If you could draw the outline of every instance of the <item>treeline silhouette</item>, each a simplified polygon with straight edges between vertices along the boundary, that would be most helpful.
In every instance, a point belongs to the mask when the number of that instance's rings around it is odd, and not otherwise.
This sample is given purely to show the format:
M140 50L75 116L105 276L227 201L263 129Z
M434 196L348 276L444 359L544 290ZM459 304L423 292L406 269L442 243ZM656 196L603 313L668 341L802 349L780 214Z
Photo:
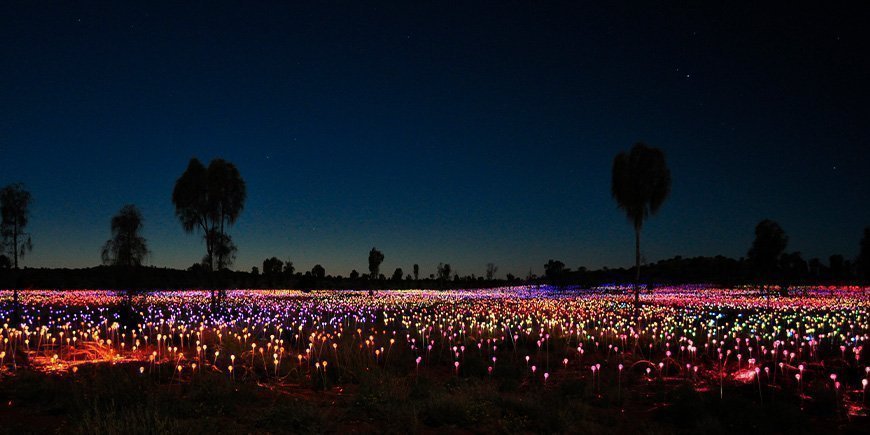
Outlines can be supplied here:
M542 276L530 274L521 278L510 274L504 279L488 279L484 276L454 274L447 278L434 276L414 278L406 275L399 279L381 274L374 280L365 275L347 276L311 273L313 271L286 273L283 269L276 273L261 273L259 267L254 271L233 271L226 269L210 274L203 268L194 266L185 270L144 266L133 268L110 266L71 269L44 268L0 269L0 288L39 289L110 289L144 291L154 290L255 288L260 289L366 289L381 290L421 288L434 289L479 288L513 285L544 285L589 287L614 283L630 283L636 278L635 268L607 268L588 270L582 267L574 269L558 266L559 261L550 260ZM643 266L643 285L650 287L665 285L705 283L727 287L756 283L757 272L751 261L720 256L686 258L677 256ZM769 281L779 286L855 284L862 281L855 264L839 255L833 255L826 264L814 258L807 263L806 269L783 270Z

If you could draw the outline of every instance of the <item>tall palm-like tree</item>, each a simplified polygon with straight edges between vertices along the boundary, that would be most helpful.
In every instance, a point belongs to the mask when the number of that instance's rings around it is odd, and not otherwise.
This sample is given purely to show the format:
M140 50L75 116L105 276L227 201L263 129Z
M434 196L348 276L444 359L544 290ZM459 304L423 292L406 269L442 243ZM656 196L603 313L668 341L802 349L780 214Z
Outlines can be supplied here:
M614 158L612 170L612 183L611 192L619 208L625 212L635 231L636 255L634 292L635 298L635 320L638 320L640 269L640 234L644 221L650 216L656 214L670 193L671 187L671 175L662 150L648 146L638 141L628 152L621 152Z

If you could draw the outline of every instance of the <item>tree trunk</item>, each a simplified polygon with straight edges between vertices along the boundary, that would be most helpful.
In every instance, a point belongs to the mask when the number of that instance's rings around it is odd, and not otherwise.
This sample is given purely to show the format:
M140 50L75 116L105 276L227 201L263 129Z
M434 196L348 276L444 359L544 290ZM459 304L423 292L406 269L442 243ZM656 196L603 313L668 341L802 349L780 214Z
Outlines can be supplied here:
M12 315L13 327L18 328L20 325L20 319L21 319L20 315L19 294L19 290L17 284L13 291L13 317Z
M19 267L18 262L18 258L19 254L18 235L19 230L18 229L17 218L13 227L13 241L14 263L14 267L17 271Z

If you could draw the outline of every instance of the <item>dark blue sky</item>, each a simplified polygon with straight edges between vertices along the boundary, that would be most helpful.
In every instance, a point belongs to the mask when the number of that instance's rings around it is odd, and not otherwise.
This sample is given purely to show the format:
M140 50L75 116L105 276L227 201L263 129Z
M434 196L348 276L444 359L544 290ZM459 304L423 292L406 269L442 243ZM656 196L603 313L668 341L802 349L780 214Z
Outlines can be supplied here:
M550 257L574 267L626 266L634 261L631 226L609 196L612 156L639 140L665 150L674 179L671 197L644 229L642 249L649 262L677 255L745 255L759 219L777 219L790 236L789 250L803 251L805 258L856 254L862 228L870 223L868 45L864 27L870 17L864 10L699 5L695 8L599 6L597 2L295 2L191 2L186 6L134 6L125 1L68 6L27 1L0 5L0 185L22 180L33 193L31 230L35 250L22 263L28 266L77 267L98 265L101 246L109 236L109 219L127 202L143 209L153 265L186 268L205 254L201 237L185 234L174 216L170 190L191 157L234 161L247 183L249 196L239 222L230 232L239 247L236 268L246 270L268 257L291 258L301 271L319 263L331 274L367 269L367 251L375 245L385 253L384 272L418 263L424 276L446 261L460 274L483 274L486 262L495 262L503 273L541 272Z

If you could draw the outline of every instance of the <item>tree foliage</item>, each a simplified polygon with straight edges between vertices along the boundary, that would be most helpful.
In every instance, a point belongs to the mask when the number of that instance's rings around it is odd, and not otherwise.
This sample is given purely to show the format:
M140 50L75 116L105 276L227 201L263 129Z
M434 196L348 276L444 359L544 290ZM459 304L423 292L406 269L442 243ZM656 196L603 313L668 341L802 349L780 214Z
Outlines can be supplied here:
M755 238L747 255L748 261L755 272L757 278L764 280L769 279L779 270L780 258L786 247L788 242L788 238L785 232L778 223L769 219L764 219L757 224L755 228Z
M211 270L219 270L229 267L233 263L237 249L227 232L227 228L236 222L243 208L246 197L246 185L239 172L233 164L223 159L213 159L207 168L196 158L192 158L183 174L176 181L172 197L176 215L181 223L184 230L189 233L200 232L206 243L206 255L202 261Z
M486 268L486 279L490 281L494 279L496 272L498 271L498 267L493 263L487 263Z
M560 261L550 259L544 266L546 278L552 283L558 281L570 270L566 268L564 263Z
M671 175L666 163L664 153L659 149L651 147L639 142L635 144L629 152L621 152L614 158L612 172L612 181L611 192L619 208L624 211L636 230L640 231L644 222L648 216L656 214L670 193L671 187Z
M312 276L317 279L323 279L326 275L326 273L324 267L319 264L317 264L312 268L311 273Z
M451 272L451 268L450 264L439 263L437 270L437 277L442 283L450 279Z
M269 276L276 276L281 274L283 269L283 262L276 257L271 257L271 258L264 260L262 264L262 274Z
M370 275L371 279L375 279L379 274L379 268L385 257L382 252L373 247L370 252L368 259Z
M25 231L29 220L32 197L22 183L15 183L6 186L0 190L0 228L4 250L12 255L12 265L15 269L19 269L19 259L32 249L32 239Z
M101 257L104 264L109 265L127 267L141 266L144 260L149 253L146 240L141 234L144 221L142 214L135 205L129 204L122 207L118 214L113 217L110 225L112 237L106 242L102 249Z
M870 281L870 225L864 229L863 236L860 242L860 250L856 261L857 271L863 278L865 282Z

